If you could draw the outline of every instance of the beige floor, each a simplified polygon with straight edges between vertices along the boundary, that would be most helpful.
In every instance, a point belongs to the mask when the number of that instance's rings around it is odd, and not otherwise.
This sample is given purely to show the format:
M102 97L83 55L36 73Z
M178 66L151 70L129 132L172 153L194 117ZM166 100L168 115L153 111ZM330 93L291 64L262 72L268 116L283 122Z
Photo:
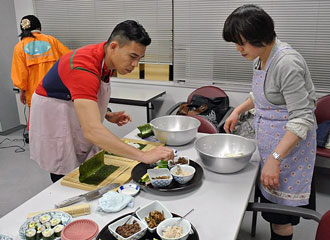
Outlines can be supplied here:
M0 170L0 218L51 184L49 174L39 168L37 164L29 159L29 149L27 144L24 148L25 152L15 153L16 148L1 148L16 145L24 146L22 140L10 142L7 140L0 145L0 161L1 165ZM317 210L322 214L330 209L330 171L327 169L317 169L316 174L317 206ZM249 234L250 233L252 213L247 212L243 220L239 234L237 239L242 240L266 240L270 239L269 226L267 222L265 222L259 213L257 227L257 233L255 238L251 238ZM294 229L294 240L310 240L314 239L315 232L318 224L311 220L306 220L302 219L300 224ZM0 142L6 138L12 139L22 139L22 130L21 130L7 136L0 136ZM215 236L214 240L217 239L221 240L221 237Z

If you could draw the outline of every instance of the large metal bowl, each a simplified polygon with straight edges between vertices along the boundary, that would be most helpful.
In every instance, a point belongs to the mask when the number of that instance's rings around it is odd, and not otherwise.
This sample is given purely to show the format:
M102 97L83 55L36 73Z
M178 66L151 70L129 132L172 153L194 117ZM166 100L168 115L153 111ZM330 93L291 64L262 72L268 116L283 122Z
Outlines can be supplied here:
M169 145L177 146L186 144L193 140L196 136L198 128L200 125L200 121L194 118L186 116L168 115L169 116L164 116L156 118L150 121L150 125L152 126L154 134L160 142Z
M250 159L256 148L254 141L237 135L229 134L213 134L211 135L204 136L196 140L195 147L201 159L204 166L209 170L219 173L231 173L239 171L245 167L248 163Z

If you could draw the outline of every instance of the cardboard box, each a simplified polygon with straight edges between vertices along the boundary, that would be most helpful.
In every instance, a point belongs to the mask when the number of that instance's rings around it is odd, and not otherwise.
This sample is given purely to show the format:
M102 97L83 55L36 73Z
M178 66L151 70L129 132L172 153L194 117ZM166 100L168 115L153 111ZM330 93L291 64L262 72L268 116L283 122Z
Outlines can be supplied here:
M145 80L156 80L169 81L170 67L169 65L155 64L145 64Z

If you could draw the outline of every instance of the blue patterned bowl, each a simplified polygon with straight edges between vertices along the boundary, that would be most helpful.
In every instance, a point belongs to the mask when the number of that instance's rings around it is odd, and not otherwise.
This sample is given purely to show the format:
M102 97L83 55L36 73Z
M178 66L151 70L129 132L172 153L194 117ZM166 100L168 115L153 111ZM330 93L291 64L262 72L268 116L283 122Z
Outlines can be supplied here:
M173 178L168 168L160 168L158 169L148 169L147 172L149 176L151 183L154 187L160 188L165 187L171 184ZM167 178L161 179L158 177L169 177Z
M176 181L181 184L184 184L190 181L193 177L195 173L195 168L191 166L187 165L180 165L180 167L183 173L186 173L186 175L182 174L181 175L178 171L178 166L173 167L170 172L173 176L175 181Z

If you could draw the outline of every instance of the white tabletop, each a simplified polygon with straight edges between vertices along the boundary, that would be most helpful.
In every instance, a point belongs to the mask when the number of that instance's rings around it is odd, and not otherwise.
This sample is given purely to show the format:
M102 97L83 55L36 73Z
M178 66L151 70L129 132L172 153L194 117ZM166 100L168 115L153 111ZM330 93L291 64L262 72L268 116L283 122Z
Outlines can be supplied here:
M257 152L255 152L248 166L238 173L230 174L217 174L204 169L204 177L202 185L194 191L182 194L176 194L168 196L161 196L141 191L135 198L135 207L139 206L143 206L154 200L159 200L172 212L181 216L193 208L196 210L186 218L195 226L201 240L214 239L221 236L221 240L235 240L239 231L240 226L258 170L259 156ZM18 230L25 220L28 213L35 212L54 208L54 204L73 196L83 193L85 191L69 187L62 186L59 181L47 188L0 219L0 233L14 236L18 239ZM76 219L82 218L94 220L99 226L100 230L109 222L120 216L133 211L131 208L126 208L118 213L106 213L96 212L97 200L90 202L91 208L91 214L75 218ZM188 146L176 147L180 155L188 156L201 165L201 162L191 142ZM128 138L137 138L136 130L125 136ZM204 134L198 134L199 137Z
M156 98L166 93L165 92L164 90L144 89L138 89L140 88L135 89L123 87L113 86L111 88L111 95L110 102L112 99L125 100L146 102L149 102L155 98Z

